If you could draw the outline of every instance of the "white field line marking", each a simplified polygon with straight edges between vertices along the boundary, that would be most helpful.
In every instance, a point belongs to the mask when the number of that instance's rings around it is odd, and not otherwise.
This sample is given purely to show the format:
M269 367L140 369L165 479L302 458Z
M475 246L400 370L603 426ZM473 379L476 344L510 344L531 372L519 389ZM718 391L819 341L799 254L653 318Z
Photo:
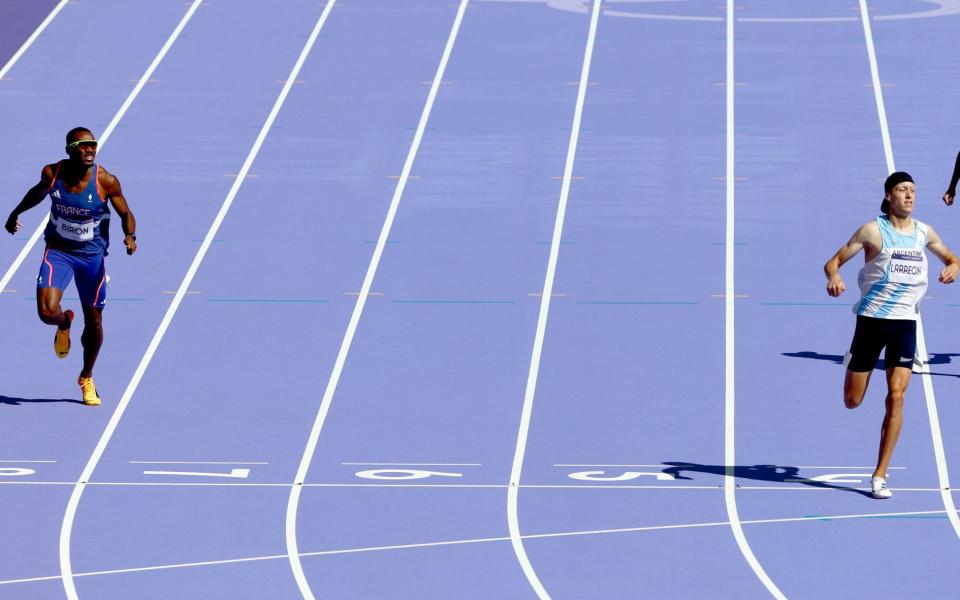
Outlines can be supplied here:
M58 461L52 460L0 460L0 463L55 463Z
M928 362L928 357L922 323L922 319L918 316L917 325L917 349L922 366L921 375L928 414L942 499L952 526L956 534L960 537L960 519L957 515L954 500L949 490L950 485L934 390ZM888 172L896 171L882 89L880 83L879 71L866 0L860 0L860 9L875 95Z
M599 484L594 485L574 484L528 484L517 486L523 489L542 489L589 490L593 489L612 490L722 491L723 485L663 485L651 484L641 485L629 485ZM222 482L166 482L142 481L140 482L87 482L88 487L102 486L125 487L293 487L299 485L287 482L282 483ZM447 488L470 489L510 489L508 484L425 484L397 483L304 483L299 487L332 488ZM737 486L739 491L759 491L834 492L839 490L828 487L801 485L768 485L764 486ZM77 482L69 481L0 481L0 485L74 486ZM940 488L918 488L890 487L895 492L932 492L943 493ZM870 487L844 487L842 491L849 489L864 491L870 491ZM171 474L180 475L190 475L186 473L179 472ZM216 476L216 474L202 473L206 476ZM960 490L951 491L960 493Z
M327 5L302 50L280 94L276 100L221 207L194 258L161 322L108 423L106 428L72 492L62 524L60 536L60 562L64 580L64 585L68 600L79 600L73 580L70 552L70 544L73 522L81 495L107 445L175 314L182 300L239 190L291 89L294 80L301 69L325 21L335 0L329 0ZM177 34L203 0L195 0L187 15L178 27ZM164 49L169 48L174 39L173 35Z
M88 577L175 569L211 566L284 559L289 557L285 554L263 556L150 566L76 573L74 577ZM509 541L509 537L477 538L458 540L369 547L309 552L302 553L300 557L316 557L382 551L400 550ZM575 531L525 535L524 539L542 539L641 532L726 526L729 522L706 522L698 523L596 530ZM747 525L803 522L808 521L911 517L944 514L945 510L931 511L837 515L826 515L743 521ZM61 576L42 576L38 577L7 580L0 581L0 585L5 585L57 580Z
M183 465L266 465L270 463L266 462L242 461L137 461L131 460L128 464L160 464Z
M735 288L734 266L735 252L735 105L734 0L726 0L726 184L725 293L725 434L725 457L724 498L731 529L739 549L755 574L774 598L786 600L785 596L765 571L748 543L742 528L736 503L735 448Z
M2 80L12 68L38 38L63 8L68 4L69 0L61 0L58 4L40 24L17 51L0 70L0 80Z
M173 31L161 49L119 109L98 140L98 153L102 151L104 145L112 133L168 52L203 0L194 0L184 16ZM39 240L49 220L49 213L47 213L6 272L0 280L0 289L5 289L14 275L22 264L33 247Z
M341 465L351 466L483 466L479 463L400 463L378 462L342 462Z
M524 458L529 431L548 314L551 301L566 208L568 201L586 94L588 86L590 69L600 13L601 0L594 0L592 9L569 142L547 268L541 298L538 320L532 352L510 479L510 486L507 492L507 518L511 542L515 554L527 579L540 600L548 600L550 596L539 579L525 551L520 530L518 512L518 498Z
M296 527L299 498L326 418L339 380L385 247L420 145L462 22L469 0L461 0L449 34L415 133L372 256L339 350L298 468L288 501L285 526L286 543L291 568L301 594L307 600L315 599L299 558Z

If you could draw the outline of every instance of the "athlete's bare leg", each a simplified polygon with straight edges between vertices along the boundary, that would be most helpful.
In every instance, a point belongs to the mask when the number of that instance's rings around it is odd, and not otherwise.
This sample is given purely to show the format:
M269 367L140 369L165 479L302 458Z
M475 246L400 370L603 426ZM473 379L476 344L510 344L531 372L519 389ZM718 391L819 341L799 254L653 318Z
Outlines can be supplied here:
M102 320L102 308L98 308L83 306L84 322L84 327L81 339L83 350L83 369L80 374L81 377L92 377L93 368L103 341Z
M38 317L45 323L51 325L55 325L62 329L68 329L71 323L62 310L60 304L64 290L52 287L38 289L36 294Z
M872 371L860 372L856 372L846 369L843 392L844 396L844 405L849 409L855 409L862 403L867 389Z
M882 426L877 467L873 473L874 477L886 477L888 467L902 427L903 418L902 413L904 397L912 372L911 368L899 367L886 369L888 391L885 402L886 411Z

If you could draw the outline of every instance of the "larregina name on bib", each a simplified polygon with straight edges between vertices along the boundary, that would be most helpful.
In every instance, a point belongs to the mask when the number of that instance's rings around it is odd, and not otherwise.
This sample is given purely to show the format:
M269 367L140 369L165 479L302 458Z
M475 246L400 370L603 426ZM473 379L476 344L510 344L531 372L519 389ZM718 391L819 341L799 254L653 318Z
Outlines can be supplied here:
M80 223L67 220L54 218L53 220L58 234L62 237L73 241L82 242L94 240L94 229L100 222L93 220Z
M889 266L888 276L890 282L899 283L916 284L925 281L925 277L924 268L925 264L923 250L903 249L899 249L891 252L891 258Z

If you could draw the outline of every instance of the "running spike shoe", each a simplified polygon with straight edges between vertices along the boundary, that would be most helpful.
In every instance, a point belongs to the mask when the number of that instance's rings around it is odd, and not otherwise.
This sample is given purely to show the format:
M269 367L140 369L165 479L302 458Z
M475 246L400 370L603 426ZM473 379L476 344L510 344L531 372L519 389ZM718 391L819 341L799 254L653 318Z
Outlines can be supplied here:
M81 388L83 399L83 404L90 406L97 406L101 404L101 400L97 393L95 385L92 377L84 377L80 376L78 380L78 384Z
M54 340L54 350L57 357L62 359L67 357L69 353L71 345L70 336L70 326L72 323L74 316L73 311L69 309L63 312L68 320L68 327L64 329L57 328Z
M872 494L875 499L887 499L892 497L892 491L887 486L885 477L872 477Z

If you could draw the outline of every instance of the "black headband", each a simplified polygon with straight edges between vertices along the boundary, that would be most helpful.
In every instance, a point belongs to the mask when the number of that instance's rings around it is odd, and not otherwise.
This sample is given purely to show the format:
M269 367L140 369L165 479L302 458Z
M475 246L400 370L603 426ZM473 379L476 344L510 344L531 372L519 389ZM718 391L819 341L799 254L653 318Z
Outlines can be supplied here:
M885 181L884 186L885 194L889 194L893 188L901 183L906 182L914 183L914 181L910 174L900 171L890 174ZM885 197L881 205L881 212L884 214L889 214L889 202Z

